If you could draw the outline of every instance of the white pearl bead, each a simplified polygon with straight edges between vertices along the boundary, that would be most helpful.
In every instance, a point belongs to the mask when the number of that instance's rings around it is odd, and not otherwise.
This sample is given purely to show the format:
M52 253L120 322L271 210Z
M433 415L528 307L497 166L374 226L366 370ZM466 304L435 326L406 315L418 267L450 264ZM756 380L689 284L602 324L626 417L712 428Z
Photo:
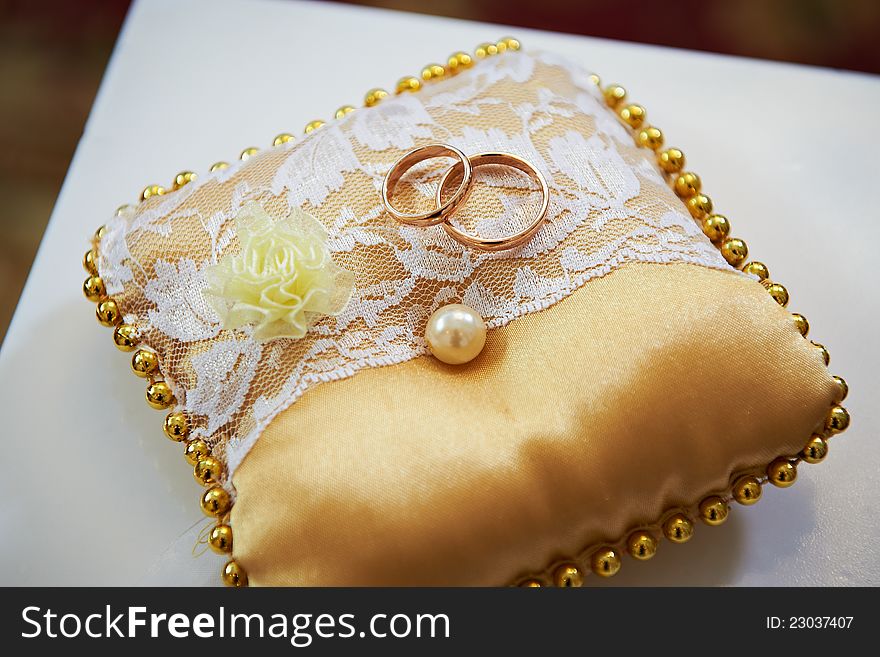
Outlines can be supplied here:
M485 344L487 329L482 317L473 309L463 304L450 304L437 309L429 319L426 329L425 336L429 349L436 358L447 364L461 364L473 360L482 350Z

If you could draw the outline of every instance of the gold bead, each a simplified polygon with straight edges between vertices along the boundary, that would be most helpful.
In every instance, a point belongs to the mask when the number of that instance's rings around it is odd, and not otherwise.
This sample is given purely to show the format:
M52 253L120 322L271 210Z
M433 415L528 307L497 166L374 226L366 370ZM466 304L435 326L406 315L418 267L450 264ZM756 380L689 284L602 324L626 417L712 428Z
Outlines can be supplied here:
M767 474L769 482L778 487L785 488L792 486L797 477L797 471L796 464L783 456L774 460L767 468Z
M223 470L223 466L218 460L211 456L205 456L196 463L193 474L197 482L205 486L218 482Z
M259 148L255 147L248 147L241 151L239 158L241 161L245 161L259 152Z
M740 504L747 506L755 504L760 498L762 494L762 487L760 482L757 477L749 475L738 478L733 487L733 495L735 500Z
M454 53L448 57L446 65L446 69L450 75L455 75L465 68L460 64L459 53Z
M231 507L231 498L228 492L220 486L213 486L205 491L201 497L200 504L203 511L206 515L213 517L219 517L225 515Z
M835 402L839 403L846 399L848 392L848 385L842 377L835 375L833 378L835 382L837 388L835 396Z
M232 552L233 540L233 535L231 527L226 524L217 524L210 532L208 538L208 543L210 547L215 553L220 554L228 553Z
M184 186L188 184L197 178L197 174L191 171L184 171L177 174L172 182L172 190L177 190Z
M146 392L146 399L148 404L153 408L159 410L163 410L172 406L175 400L170 386L165 381L158 381L148 385Z
M686 199L699 193L701 186L701 180L697 174L690 172L685 172L678 176L674 183L674 191L681 199Z
M272 144L275 147L282 145L295 140L294 134L286 133L281 133L274 138Z
M583 575L579 568L573 564L563 564L556 569L554 573L554 585L561 588L568 587L581 587L583 583Z
M648 126L640 130L637 136L638 145L655 151L659 149L663 146L663 135L660 129L652 126Z
M730 230L730 223L726 216L714 214L704 218L702 222L702 229L705 235L714 243L718 243L728 237Z
M601 80L600 76L594 73L591 73L588 78L591 83L598 87L602 86L601 85Z
M658 544L653 535L645 531L637 531L630 535L627 540L627 547L630 555L639 560L647 560L653 557L656 553Z
M521 43L516 38L510 37L504 37L497 43L499 44L504 43L507 49L511 51L517 51L521 49Z
M304 129L304 134L309 134L322 127L325 125L325 121L318 119L308 122Z
M482 43L475 48L474 54L477 59L483 59L487 57L497 55L498 53L498 49L496 45L491 43Z
M626 96L626 91L624 87L616 84L613 84L606 87L603 91L603 95L608 106L613 108L623 102Z
M744 266L742 270L745 273L757 276L760 281L767 280L769 276L769 269L763 262L753 261Z
M106 289L103 280L98 276L90 276L83 282L83 293L88 300L95 302L106 295Z
M464 70L472 67L474 63L473 58L469 54L462 51L458 51L449 56L447 60L447 69L451 75L457 74Z
M135 326L128 324L121 324L114 329L113 338L114 343L119 350L124 351L131 351L137 346L139 339L139 332Z
M828 443L821 435L813 434L808 442L801 452L801 456L805 462L812 464L819 463L827 456L828 450Z
M213 173L214 172L228 168L230 164L224 161L218 161L210 166L209 171Z
M676 148L670 148L661 152L658 157L658 162L661 168L667 173L671 174L678 173L684 168L685 162L685 157L682 151Z
M96 249L92 248L85 253L83 259L83 266L87 273L94 276L98 275L97 263L98 259L98 255Z
M420 73L421 77L425 82L437 80L444 78L446 74L446 71L444 67L436 63L432 63L423 68Z
M166 191L164 187L155 184L153 185L149 185L144 188L141 193L140 198L141 201L145 201L150 198L158 196L164 195Z
M797 313L793 313L792 318L794 322L796 328L801 335L805 337L808 335L809 329L809 324L806 318L802 315Z
M631 127L634 128L639 128L643 123L646 117L646 110L641 106L636 104L632 104L621 109L619 113L621 119Z
M722 256L731 266L738 267L744 262L748 255L748 248L745 242L738 238L726 238L722 243L720 248ZM701 197L701 194L689 200L689 203L695 199Z
M729 504L723 499L716 496L711 496L702 500L699 506L699 511L701 519L705 524L712 526L716 526L725 522L729 513Z
M594 573L603 577L610 577L616 574L620 570L621 562L619 554L613 549L609 547L605 547L598 550L591 555L591 568Z
M821 344L816 342L811 342L814 346L819 352L822 358L825 365L828 366L830 363L830 354L825 346Z
M688 199L686 203L689 212L694 219L701 220L706 216L712 212L713 206L711 199L707 196L703 194L696 194Z
M495 44L499 54L503 54L507 49L507 45L504 41L499 41Z
M838 405L831 408L825 420L825 426L826 430L833 434L841 433L847 429L850 423L850 416L847 410L841 406Z
M679 513L671 517L664 523L663 527L664 535L671 541L677 543L683 543L688 541L692 537L694 529L692 521L684 515Z
M96 316L99 322L103 325L109 327L117 325L121 320L121 315L118 307L116 303L113 299L105 299L97 303L96 310Z
M221 579L226 586L233 587L246 587L248 584L248 579L245 570L235 561L230 559L224 566L221 572Z
M163 424L163 431L169 439L176 442L180 442L186 439L189 433L188 421L186 415L178 410L167 415Z
M197 438L185 443L184 456L188 463L194 466L200 460L210 454L210 448L204 440Z
M422 81L418 78L414 76L407 76L400 79L396 84L395 93L398 95L408 92L415 92L420 90L422 86Z
M123 204L117 208L115 212L115 216L119 217L133 209L134 207L128 204Z
M518 587L529 588L538 588L543 587L543 583L537 579L532 578L530 579L526 579L519 583Z
M365 94L364 101L364 105L367 107L371 107L376 105L388 96L388 92L380 88L375 88L370 90Z
M135 375L143 378L147 378L153 374L158 370L159 364L158 355L154 352L140 349L133 354L131 362L131 368Z
M338 120L343 118L352 112L355 111L355 107L350 105L345 105L338 108L334 113L334 118Z
M789 295L786 288L782 285L778 283L772 283L766 288L773 299L783 307L787 306L789 302Z
M106 234L107 230L106 225L101 225L95 232L93 236L93 241L97 243L101 241Z

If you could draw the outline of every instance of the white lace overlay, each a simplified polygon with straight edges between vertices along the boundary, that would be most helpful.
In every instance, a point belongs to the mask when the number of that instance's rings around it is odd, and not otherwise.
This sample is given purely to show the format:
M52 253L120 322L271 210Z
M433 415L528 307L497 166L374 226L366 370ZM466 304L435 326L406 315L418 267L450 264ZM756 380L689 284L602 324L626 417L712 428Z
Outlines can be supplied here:
M296 142L266 151L226 170L206 175L176 192L153 199L111 221L100 252L100 273L129 321L140 328L144 343L159 352L163 374L174 390L179 408L193 417L194 434L208 441L232 473L268 423L313 385L354 375L359 369L399 363L426 353L423 331L428 317L441 303L462 302L475 308L495 328L525 313L546 309L590 280L628 262L687 262L720 269L730 269L675 197L648 152L635 146L631 134L609 110L585 71L548 54L509 53L482 62L466 73L353 113ZM322 319L300 340L255 341L249 328L225 332L204 296L205 270L238 245L233 217L248 202L259 202L276 221L301 206L324 224L335 263L356 275L353 298L337 317ZM490 253L471 250L454 241L439 226L427 229L399 225L383 212L378 192L384 174L402 153L415 146L437 141L453 144L466 153L508 151L526 159L545 174L551 193L548 221L528 244L510 252ZM469 230L484 235L508 233L523 225L536 206L536 193L520 173L486 166L460 222ZM401 182L400 201L427 207L446 162L438 160L435 166L419 169Z

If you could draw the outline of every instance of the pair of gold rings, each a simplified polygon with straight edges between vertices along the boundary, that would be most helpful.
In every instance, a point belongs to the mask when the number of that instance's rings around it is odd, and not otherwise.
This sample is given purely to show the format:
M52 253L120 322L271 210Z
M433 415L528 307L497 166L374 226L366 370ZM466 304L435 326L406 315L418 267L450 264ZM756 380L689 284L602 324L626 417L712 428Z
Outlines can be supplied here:
M524 159L508 153L498 152L487 152L469 156L453 146L445 144L431 144L411 150L398 159L385 176L382 187L382 201L389 214L402 223L413 226L426 227L441 224L446 232L453 238L466 246L485 251L500 251L514 248L528 242L540 228L546 218L549 202L549 190L545 179L538 169ZM512 234L493 238L485 238L466 233L449 222L449 218L464 204L472 190L474 168L488 165L501 165L516 169L526 174L539 186L542 199L537 215L521 230ZM419 214L402 212L393 207L391 199L398 183L407 171L422 161L439 157L449 157L457 160L442 176L435 195L435 208L429 212ZM447 197L451 181L460 176L459 186Z

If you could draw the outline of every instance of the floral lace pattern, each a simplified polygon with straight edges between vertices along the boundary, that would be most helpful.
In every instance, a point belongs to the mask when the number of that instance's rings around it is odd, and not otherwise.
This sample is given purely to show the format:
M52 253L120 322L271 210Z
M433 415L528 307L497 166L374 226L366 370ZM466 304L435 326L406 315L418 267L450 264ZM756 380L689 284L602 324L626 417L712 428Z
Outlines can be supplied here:
M143 343L159 353L163 374L173 389L179 408L192 416L193 434L206 440L232 473L268 423L312 386L353 375L360 369L399 363L427 353L423 332L429 315L441 304L460 302L475 308L493 328L524 314L548 308L590 280L628 262L687 262L720 269L730 269L667 186L650 153L635 146L631 135L606 106L587 72L550 54L517 52L483 61L467 72L369 108L360 109L296 142L269 149L229 168L205 176L175 192L151 199L111 221L101 245L99 270L127 321L139 327ZM547 222L527 245L507 252L476 252L454 241L438 226L426 229L400 225L383 212L379 192L383 176L399 156L414 146L438 141L452 144L468 154L504 150L529 160L546 176L551 196ZM249 203L257 203L276 220L301 209L318 219L326 233L326 246L335 262L354 277L350 300L336 316L321 316L300 339L256 340L252 326L222 329L221 319L204 294L211 284L209 272L240 244L234 218ZM525 225L537 195L518 172L484 167L461 221L470 232L489 236ZM427 208L446 163L438 160L415 170L398 184L400 201Z

